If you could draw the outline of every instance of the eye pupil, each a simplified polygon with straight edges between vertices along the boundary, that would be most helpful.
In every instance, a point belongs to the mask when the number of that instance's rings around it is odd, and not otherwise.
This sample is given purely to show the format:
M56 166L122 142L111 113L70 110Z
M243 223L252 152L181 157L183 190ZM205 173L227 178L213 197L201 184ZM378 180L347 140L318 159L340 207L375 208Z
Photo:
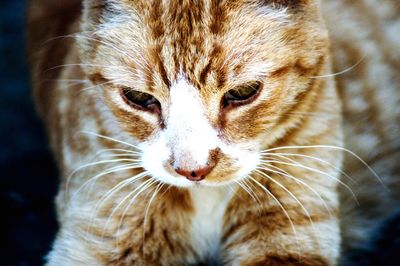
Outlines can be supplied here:
M242 85L233 89L228 91L224 96L223 101L223 107L225 107L233 103L238 104L245 104L251 101L257 95L260 90L260 86L261 86L260 82L253 82L253 83Z
M138 108L147 109L155 105L159 105L159 103L155 97L147 93L142 92L134 90L129 88L124 88L126 89L122 89L121 93L122 97L126 103L134 107Z

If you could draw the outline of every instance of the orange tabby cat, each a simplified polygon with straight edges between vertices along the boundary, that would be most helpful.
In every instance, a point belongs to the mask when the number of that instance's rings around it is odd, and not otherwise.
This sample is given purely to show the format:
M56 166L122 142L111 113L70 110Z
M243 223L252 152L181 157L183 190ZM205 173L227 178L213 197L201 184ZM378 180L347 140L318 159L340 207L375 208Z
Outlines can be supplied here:
M395 0L379 1L379 8L374 1L252 0L201 0L197 1L151 0L88 0L60 1L33 0L30 9L30 45L35 97L39 111L45 121L62 176L57 203L60 230L48 259L48 265L194 265L212 263L227 265L337 265L341 250L349 250L365 239L367 230L391 211L397 198L399 169L396 161L399 157L399 77L394 73L399 66L400 48L398 37L400 8ZM386 189L356 154L377 170L387 187L394 188L393 192ZM362 206L357 207L350 197L355 196ZM344 169L341 162L344 154L348 155Z

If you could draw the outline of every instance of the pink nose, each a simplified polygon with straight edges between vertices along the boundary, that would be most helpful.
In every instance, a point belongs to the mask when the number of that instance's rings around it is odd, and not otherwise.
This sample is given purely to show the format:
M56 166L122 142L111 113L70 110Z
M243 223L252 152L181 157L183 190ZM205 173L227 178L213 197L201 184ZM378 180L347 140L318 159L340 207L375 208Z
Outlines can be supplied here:
M178 168L174 170L180 175L185 176L188 180L193 181L199 181L203 180L208 173L210 173L214 166L207 166L205 167L200 169L194 170L189 170Z

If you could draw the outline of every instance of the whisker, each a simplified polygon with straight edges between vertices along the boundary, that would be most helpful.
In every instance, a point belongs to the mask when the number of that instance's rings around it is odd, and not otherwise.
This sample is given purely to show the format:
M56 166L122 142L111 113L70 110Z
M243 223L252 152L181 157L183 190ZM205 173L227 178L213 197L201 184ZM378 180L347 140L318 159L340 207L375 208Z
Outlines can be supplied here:
M247 174L246 179L244 179L242 180L245 184L247 184L247 186L247 188L248 186L250 190L253 191L253 192L255 196L258 200L260 203L260 204L262 203L260 199L258 197L255 191L257 190L257 188L253 183L249 181L248 183L248 185L247 182L248 180L247 179L250 176L248 175Z
M137 181L145 177L148 173L146 171L139 173L136 175L126 179L120 182L112 188L98 200L93 211L93 212L90 225L88 228L92 228L93 226L94 220L98 212L102 207L113 195L115 193L120 190L124 187Z
M139 150L141 150L136 146L135 145L119 140L103 135L96 133L88 131L80 131L80 133L81 133L94 136L100 138L101 138L112 141L118 143L123 144L136 149Z
M331 167L335 170L338 171L347 178L353 183L356 181L345 172L338 167L322 159L315 157L302 154L288 153L266 153L263 155L272 156L278 156L278 157L286 159L292 162L298 162L287 157L285 156L292 156L306 158L314 160L325 164Z
M55 66L52 67L45 70L45 72L51 71L54 70L61 68L68 67L97 67L106 68L110 69L115 68L118 70L123 71L127 73L132 73L123 68L125 67L109 65L94 64L86 63L71 63L69 64L63 64Z
M50 42L60 39L67 38L74 38L78 35L80 34L84 34L88 33L92 34L95 32L93 31L83 31L79 32L76 32L71 34L63 35L58 36L50 38L45 41L40 45L43 46Z
M93 35L97 32L95 31L83 31L81 32L77 32L77 33L60 36L52 38L43 43L43 45L50 41L53 41L62 38L68 38L79 39L79 38L88 40L100 43L115 50L117 52L123 55L124 55L132 60L138 65L144 69L150 70L150 68L146 60L145 59L138 50L131 47L129 48L138 55L141 59L141 61L137 60L125 51L120 49L111 43L94 38L88 36L83 34L89 34ZM120 40L120 43L124 43L118 38L116 38ZM141 63L144 62L145 64Z
M111 149L103 149L99 151L94 155L97 156L101 154L109 151L114 152L112 151L122 152L131 153L136 155L140 155L140 153L136 151L124 149L120 149L115 148Z
M82 189L90 183L95 181L100 178L109 174L117 172L126 170L137 169L141 168L141 165L137 164L127 164L122 166L124 166L125 167L119 166L115 167L109 170L103 172L92 177L83 183L76 191L72 197L72 199L76 198Z
M383 181L373 169L359 156L352 151L348 149L342 147L329 145L315 145L301 146L297 146L293 145L295 146L284 146L272 148L262 151L265 152L269 152L276 151L284 149L311 149L315 148L316 149L321 148L325 148L329 149L338 150L346 152L354 157L361 162L364 166L368 168L368 169L377 179L386 190L387 188Z
M126 153L122 153L120 154L104 154L100 156L103 157L107 157L105 158L109 157L113 158L114 157L125 157L138 158L134 156L137 156L132 154ZM142 160L137 159L140 161Z
M146 226L147 222L148 213L150 209L151 205L158 193L162 188L164 185L164 183L159 183L156 188L155 191L149 201L146 208L144 217L143 228L143 242L142 246L144 245L145 239Z
M113 209L109 216L108 217L106 222L103 227L103 232L102 237L103 239L105 235L105 231L108 227L110 223L112 218L118 210L124 203L127 200L134 194L138 191L141 191L143 187L144 187L153 180L149 179L145 181L133 190L126 195ZM114 190L114 192L110 194L106 197L106 200L108 200L111 194L112 195L116 191L118 190ZM133 181L124 183L124 185L132 183L132 182ZM102 205L106 202L103 200L102 200L103 201L101 205ZM121 184L120 188L123 187ZM134 198L138 195L137 193Z
M261 205L262 202L261 201L257 195L255 191L258 188L254 186L249 180L249 183L247 179L249 176L248 174L245 179L240 180L254 195L260 205Z
M261 160L261 162L266 163L274 163L292 166L296 166L310 171L318 173L333 179L346 188L352 195L355 201L359 204L359 202L355 194L350 187L339 179L329 174L314 168L306 166L297 162L298 163L291 163L273 160Z
M100 198L97 203L94 209L94 214L92 218L94 219L95 216L105 203L117 192L122 189L126 186L134 183L140 180L145 177L148 173L146 172L142 172L132 177L125 179L119 183L111 189L107 191L107 193Z
M312 227L315 234L317 233L315 226L310 215L308 211L302 203L292 192L279 182L277 181L269 175L257 169L255 171L263 176L267 178L277 185L292 197L300 206L308 218L309 221Z
M93 156L93 160L97 158L101 158L103 157L107 158L111 157L112 158L113 156L118 157L117 155L123 154L130 158L135 159L139 159L141 155L141 153L136 151L131 150L121 149L113 148L115 149L104 149L100 150ZM113 153L115 152L121 152L119 153Z
M123 149L105 149L98 151L93 157L93 161L95 162L89 163L78 168L73 172L71 174L67 179L66 188L67 186L66 191L68 191L68 188L70 180L75 173L83 168L85 168L89 166L94 166L100 164L107 163L122 162L126 161L130 162L130 161L134 163L132 163L119 165L107 170L115 171L113 170L118 171L119 167L134 166L135 166L136 163L140 164L141 163L140 154L139 152ZM117 154L113 153L109 154L105 152L114 152L112 151L127 152L131 154L125 154L127 155L123 157L130 157L128 158L123 158L123 160L118 159L117 161L115 158L118 158ZM97 157L102 158L100 161L94 161ZM88 195L91 190L92 186L91 187L87 193ZM106 159L108 160L104 160L103 157L108 158ZM113 160L107 159L111 157ZM121 169L124 170L130 170L128 169Z
M81 89L80 89L79 93L83 93L89 90L94 89L94 88L103 86L103 85L116 83L116 82L124 80L124 79L120 78L122 79L110 80L109 80L105 82L98 84L92 85L92 86Z
M133 198L131 198L128 204L125 208L120 219L119 223L117 227L117 236L122 226L123 221L126 214L133 203L136 199L142 192L146 190L153 185L153 184L158 182L158 181L151 178L144 182L145 184L136 194ZM119 246L118 236L117 239L117 246ZM133 195L132 191L129 196L129 197ZM125 198L124 199L125 201Z
M69 187L72 177L79 171L88 167L104 164L108 163L125 162L141 162L141 160L137 159L116 159L112 160L105 160L89 163L80 166L73 171L67 178L66 182L65 187L67 194L68 194ZM130 165L132 164L127 164Z
M252 186L255 190L256 188L249 180L249 184L247 184L247 180L249 176L248 174L245 179L239 180L242 184L249 192L245 191L250 195L257 205L258 206L257 210L259 214L262 213L263 209L264 206L263 206L262 202L255 192L253 191Z
M285 176L304 186L310 190L315 195L319 198L328 212L331 217L334 217L331 211L331 208L329 208L326 202L318 192L305 182L298 178L297 178L283 170L278 167L271 165L266 166L268 167L259 167L259 169L260 169L272 172L273 173L278 174L282 176ZM269 168L270 167L272 167L279 170L274 170Z
M367 56L363 56L361 59L351 66L339 72L334 73L325 75L315 76L310 76L309 78L315 79L318 78L325 78L338 76L346 73L351 71L357 67L366 57Z
M139 162L142 160L138 159L134 159L122 158L124 159L120 159L104 160L100 161L86 164L81 166L74 170L71 174L72 175L81 170L84 168L101 164L109 163L120 162Z
M338 114L315 112L289 112L284 114L284 115L291 116L300 116L317 117L329 117L333 118L335 117L339 117L339 115Z
M86 36L80 35L76 35L75 38L81 38L89 40L100 43L111 48L130 59L136 63L138 65L144 69L150 70L150 68L148 65L146 60L145 59L138 50L131 47L129 48L134 52L136 52L136 55L140 55L139 56L142 60L142 61L139 61L137 60L129 54L108 42L107 42L93 38ZM142 62L145 62L145 65L142 64Z
M301 254L300 250L301 251L299 243L298 235L293 222L291 218L286 210L282 204L275 196L272 192L271 192L264 186L255 179L253 177L249 176L248 178L255 183L270 196L271 196L281 209L288 220L290 224L292 230L295 236L296 241L299 253L300 254Z
M257 204L260 204L260 201L252 194L254 193L251 193L249 188L245 186L245 184L241 182L239 181L241 180L232 180L241 187Z
M89 232L90 229L94 227L95 222L98 218L98 214L102 207L113 195L113 194L127 186L136 182L140 180L146 176L146 173L140 173L136 175L126 179L120 182L112 188L104 195L98 200L97 201L92 213L90 221L86 229L86 232ZM102 238L103 240L105 234L104 227L103 228Z

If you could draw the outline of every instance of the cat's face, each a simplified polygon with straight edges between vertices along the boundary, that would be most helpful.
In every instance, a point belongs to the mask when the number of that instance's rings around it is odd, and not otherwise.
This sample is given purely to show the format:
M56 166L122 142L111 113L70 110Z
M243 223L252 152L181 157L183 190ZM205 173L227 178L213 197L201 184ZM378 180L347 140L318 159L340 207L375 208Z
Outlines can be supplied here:
M85 38L78 38L81 47L83 63L92 65L84 69L90 79L102 87L104 99L123 129L141 149L143 166L153 177L169 184L188 187L195 184L221 185L246 177L259 163L260 151L274 144L300 121L288 114L301 108L300 102L306 96L313 81L310 77L319 73L324 65L328 44L326 32L320 20L316 4L309 1L171 1L145 0L139 1L115 0L111 1L86 1L83 28Z

